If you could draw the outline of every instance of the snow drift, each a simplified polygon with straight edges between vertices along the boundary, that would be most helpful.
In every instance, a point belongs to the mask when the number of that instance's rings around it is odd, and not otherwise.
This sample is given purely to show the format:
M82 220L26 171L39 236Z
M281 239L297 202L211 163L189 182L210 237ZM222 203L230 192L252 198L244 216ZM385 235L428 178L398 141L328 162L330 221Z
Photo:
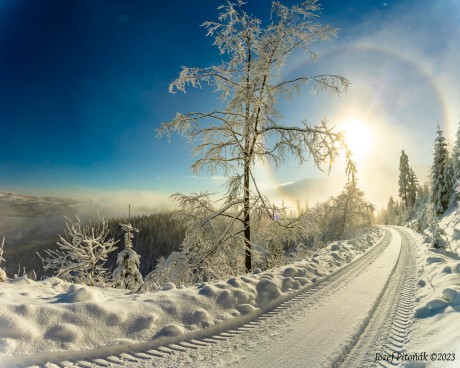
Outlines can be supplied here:
M40 281L34 281L23 277L0 284L0 356L14 356L64 350L81 350L116 344L141 342L164 337L174 336L207 328L229 320L234 321L310 284L315 282L348 263L371 247L381 238L383 230L374 228L369 234L353 240L336 242L314 253L310 258L282 267L262 272L256 269L253 273L214 283L204 283L186 288L170 283L164 284L161 291L136 294L125 290L93 287L65 282L57 278L50 278Z

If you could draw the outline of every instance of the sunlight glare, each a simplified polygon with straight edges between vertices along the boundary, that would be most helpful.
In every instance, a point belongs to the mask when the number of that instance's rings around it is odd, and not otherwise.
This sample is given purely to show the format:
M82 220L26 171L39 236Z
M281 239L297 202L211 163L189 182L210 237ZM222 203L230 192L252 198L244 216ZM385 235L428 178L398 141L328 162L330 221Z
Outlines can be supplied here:
M352 152L355 159L361 159L368 154L373 142L373 133L369 125L361 120L357 118L352 118L347 120L342 124L339 127L340 130L344 131L347 143Z

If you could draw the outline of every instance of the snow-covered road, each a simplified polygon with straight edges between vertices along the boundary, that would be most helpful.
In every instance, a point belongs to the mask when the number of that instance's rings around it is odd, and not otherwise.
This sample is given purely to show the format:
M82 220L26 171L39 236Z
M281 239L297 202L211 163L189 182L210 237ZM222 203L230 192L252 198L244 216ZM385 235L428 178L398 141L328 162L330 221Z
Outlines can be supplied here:
M28 366L34 363L56 362L45 366L73 367L78 366L96 367L101 366L124 367L216 367L224 366L247 367L348 367L392 366L381 357L404 351L412 320L416 271L414 243L403 228L387 228L381 241L351 262L315 280L294 292L284 294L251 313L232 318L207 328L176 336L137 343L129 341L106 345L87 350L45 351L41 353L20 356L0 357L0 367ZM261 276L250 275L241 279L253 282L257 285L273 284L273 271ZM325 253L331 256L322 260L331 264L340 256L336 249L347 249L346 245L337 244ZM322 256L313 256L304 267L314 266ZM301 264L281 269L282 274L290 274ZM215 284L228 288L227 284L235 285L239 279L232 279L225 283ZM262 297L268 291L262 287L257 298ZM96 302L87 302L81 304L92 306ZM161 296L166 297L169 292L164 292ZM187 292L193 293L194 287Z
M404 344L411 318L411 303L413 299L413 290L410 286L414 284L415 260L413 245L407 239L403 230L389 229L383 242L330 279L269 313L245 328L207 341L208 345L155 358L154 362L156 367L204 367L227 366L250 367L332 367L336 366L351 367L385 366L388 362L376 359L377 354L384 354L403 350ZM152 365L152 361L147 360L143 362L133 362L131 366L148 367Z

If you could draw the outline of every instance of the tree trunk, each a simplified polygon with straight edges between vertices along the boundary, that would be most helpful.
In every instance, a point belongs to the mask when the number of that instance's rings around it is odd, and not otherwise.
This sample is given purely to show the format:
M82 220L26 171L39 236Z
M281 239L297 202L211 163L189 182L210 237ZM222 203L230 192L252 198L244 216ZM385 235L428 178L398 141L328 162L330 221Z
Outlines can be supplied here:
M247 93L246 100L245 123L245 127L244 138L245 142L244 151L244 197L243 201L244 211L244 217L243 221L244 231L245 255L245 268L247 273L251 272L252 268L251 261L251 244L250 221L250 166L251 158L250 135L250 118L251 92L250 78L251 72L251 40L249 36L247 39L247 66L246 87Z
M245 267L247 273L251 272L252 268L251 261L251 242L250 219L250 203L249 201L250 197L249 193L250 177L249 161L247 160L245 164L244 171L244 220L243 218L244 225L244 232L245 254Z

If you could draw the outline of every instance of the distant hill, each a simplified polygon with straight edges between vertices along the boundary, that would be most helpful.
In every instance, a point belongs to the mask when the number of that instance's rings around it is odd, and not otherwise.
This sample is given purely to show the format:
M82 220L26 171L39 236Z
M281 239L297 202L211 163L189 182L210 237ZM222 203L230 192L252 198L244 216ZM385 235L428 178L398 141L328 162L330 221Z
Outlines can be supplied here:
M347 179L341 177L336 180L318 179L310 178L280 185L266 194L270 197L279 197L287 201L286 205L294 206L297 199L300 201L301 206L304 206L306 200L309 204L311 206L317 203L326 201L330 196L337 195L341 190Z
M77 200L53 197L39 197L16 193L0 191L0 237L6 236L4 258L8 259L4 266L9 276L13 273L18 273L19 268L26 267L26 271L31 271L36 268L38 274L41 267L41 263L35 252L54 247L59 233L62 233L65 225L65 220L64 216L72 216L75 210L73 207L79 204Z
M65 217L72 218L76 215L87 214L80 217L85 222L91 212L90 201L83 199L72 199L52 197L37 197L9 192L0 192L0 240L4 236L6 237L4 255L6 262L2 264L10 278L15 274L22 274L24 269L29 275L34 270L38 277L44 276L42 263L36 252L44 255L44 249L56 249L59 235L64 235L66 221ZM185 230L173 217L173 211L131 216L131 223L140 230L134 240L134 248L141 256L141 272L145 275L153 269L159 257L166 257L173 251L178 249L185 235ZM121 240L123 236L119 223L128 221L124 218L109 218L110 237ZM109 268L114 268L116 261L117 251L109 256ZM93 215L97 218L97 209L94 205ZM123 246L123 242L119 241L119 251ZM141 212L148 212L146 208Z
M64 222L64 216L71 216L76 211L72 207L78 204L77 200L68 199L53 197L37 197L21 194L9 192L0 192L0 236L6 236L7 240L7 244L12 245L30 240L46 239L51 237L55 237L59 231L62 231Z
M79 200L53 197L38 197L16 193L10 192L4 192L0 191L0 216L28 217L49 216L53 216L67 214L71 211L71 207L78 204Z

